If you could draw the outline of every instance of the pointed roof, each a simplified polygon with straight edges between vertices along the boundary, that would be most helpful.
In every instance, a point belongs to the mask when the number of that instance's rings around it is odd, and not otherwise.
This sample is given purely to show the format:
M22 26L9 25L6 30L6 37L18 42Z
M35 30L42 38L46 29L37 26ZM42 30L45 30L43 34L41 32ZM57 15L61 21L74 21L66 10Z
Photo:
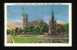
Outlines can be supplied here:
M52 19L51 17L52 22L53 22L55 18L54 17L54 12L52 8Z
M27 16L28 15L25 11L25 9L26 8L22 7L22 16Z

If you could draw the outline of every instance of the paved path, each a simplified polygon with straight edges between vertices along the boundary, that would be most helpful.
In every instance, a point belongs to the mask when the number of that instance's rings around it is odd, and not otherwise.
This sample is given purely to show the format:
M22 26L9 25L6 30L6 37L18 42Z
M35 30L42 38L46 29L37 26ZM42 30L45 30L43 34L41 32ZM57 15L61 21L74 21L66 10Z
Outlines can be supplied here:
M12 36L10 35L8 35L7 38L7 42L10 43L14 43L14 40Z
M8 35L7 38L7 42L9 43L13 43L11 39L11 35Z
M41 35L37 36L43 40L40 40L40 42L44 43L42 42L49 43L65 43L69 40L68 39L67 37L58 37L50 36L52 37L48 36Z

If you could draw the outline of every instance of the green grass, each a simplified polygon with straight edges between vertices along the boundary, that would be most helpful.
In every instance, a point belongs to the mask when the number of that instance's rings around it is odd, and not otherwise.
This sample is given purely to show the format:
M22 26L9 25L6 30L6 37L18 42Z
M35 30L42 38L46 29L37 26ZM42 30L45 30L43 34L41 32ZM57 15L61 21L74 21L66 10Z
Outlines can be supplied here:
M15 36L14 41L16 43L35 43L39 42L40 38L39 38L36 36L28 36L30 37L24 36L26 37L22 36L23 37L19 36Z
M60 40L60 39L54 39L53 41L52 40L53 38L51 38L51 39L49 38L49 39L46 38L39 35L29 35L27 36L27 35L16 35L16 36L10 36L8 37L8 40L13 40L11 41L11 44L13 41L14 43L49 43L50 41L51 43L59 43L60 42L60 43L67 43L68 42L68 39ZM9 39L10 38L10 39ZM50 39L50 40L49 40Z

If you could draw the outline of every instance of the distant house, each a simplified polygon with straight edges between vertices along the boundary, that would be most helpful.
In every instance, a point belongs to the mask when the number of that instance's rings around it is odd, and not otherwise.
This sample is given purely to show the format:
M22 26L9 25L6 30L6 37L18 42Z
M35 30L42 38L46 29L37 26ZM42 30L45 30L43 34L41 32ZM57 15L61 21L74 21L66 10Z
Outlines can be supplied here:
M15 30L17 28L22 28L22 23L16 22L8 22L7 25L7 29L11 30Z

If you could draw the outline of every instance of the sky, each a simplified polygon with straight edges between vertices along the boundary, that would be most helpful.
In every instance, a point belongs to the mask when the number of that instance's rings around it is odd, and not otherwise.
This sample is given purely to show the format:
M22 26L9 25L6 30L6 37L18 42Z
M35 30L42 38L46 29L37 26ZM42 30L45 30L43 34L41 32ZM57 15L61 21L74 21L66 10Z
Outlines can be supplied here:
M68 18L69 14L68 15L69 9L68 5L25 5L21 6L17 5L14 5L10 6L10 4L7 8L7 20L10 21L16 21L14 22L19 21L22 19L22 12L23 12L22 8L24 7L24 11L27 15L28 13L28 20L30 21L43 19L46 23L47 21L48 23L49 19L48 17L52 17L52 9L54 12L55 19L56 21L60 20L58 21L68 22Z

